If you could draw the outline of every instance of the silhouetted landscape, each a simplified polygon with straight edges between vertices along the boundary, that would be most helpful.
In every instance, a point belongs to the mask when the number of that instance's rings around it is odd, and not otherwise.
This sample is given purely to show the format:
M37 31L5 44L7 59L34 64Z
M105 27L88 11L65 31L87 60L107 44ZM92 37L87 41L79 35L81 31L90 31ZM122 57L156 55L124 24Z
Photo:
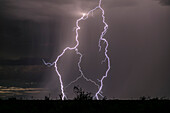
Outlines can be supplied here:
M88 92L83 91L82 88L75 86L73 90L76 96L73 100L66 100L62 101L61 99L61 95L58 96L60 97L56 100L51 100L49 96L45 96L44 100L34 100L36 99L28 100L22 100L22 98L18 99L14 97L7 100L0 100L0 111L4 111L1 113L7 113L5 112L14 113L55 113L53 112L60 113L66 113L70 112L79 113L101 113L99 112L110 113L114 112L117 113L150 113L155 112L164 113L169 111L169 107L170 103L169 99L164 97L162 98L141 97L137 100L126 100L112 99L108 99L105 97L101 100L92 100L93 96Z
M170 113L170 0L0 0L0 113ZM99 100L96 99L96 95L99 96Z

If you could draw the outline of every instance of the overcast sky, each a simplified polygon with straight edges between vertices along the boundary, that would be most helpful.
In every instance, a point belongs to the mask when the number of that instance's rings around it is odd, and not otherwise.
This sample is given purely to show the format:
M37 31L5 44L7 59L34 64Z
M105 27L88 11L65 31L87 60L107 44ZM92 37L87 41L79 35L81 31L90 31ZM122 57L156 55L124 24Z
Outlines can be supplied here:
M109 29L105 37L109 42L108 54L111 60L111 69L108 76L104 81L103 94L110 98L112 97L123 98L135 98L141 96L165 96L170 97L170 55L169 51L170 39L170 0L103 0L102 6L105 10L106 21L109 25ZM20 62L29 71L25 66L31 63L27 63L32 61L31 65L43 65L41 59L43 58L52 63L67 45L71 47L76 44L75 39L75 34L74 29L76 20L81 17L82 12L87 12L98 4L98 0L21 0L0 0L0 55L1 67L0 71L2 76L6 77L0 81L8 79L8 74L3 75L4 64L9 65L19 65L15 62ZM103 52L98 53L98 39L104 25L102 24L101 11L97 10L87 20L80 23L81 30L79 32L80 47L78 47L84 56L81 63L82 69L85 75L97 82L98 77L100 79L106 69L107 64L101 64L101 61L104 59ZM80 75L77 65L78 60L78 56L73 52L68 51L59 63L59 70L62 74L64 85L66 85ZM55 92L54 94L60 94L59 86L56 73L53 71L49 73L44 73L44 68L48 67L44 67L39 69L39 72L33 73L39 77L43 73L44 79L40 80L46 83L40 87L49 88ZM67 95L71 95L73 85L79 85L84 89L93 93L98 89L91 84L82 80L81 80L71 86L66 91ZM3 87L7 84L0 83ZM31 68L29 73L31 73L33 68ZM23 73L22 71L23 77L27 75ZM10 69L11 73L14 71ZM105 47L104 43L102 46ZM27 78L29 78L28 73Z

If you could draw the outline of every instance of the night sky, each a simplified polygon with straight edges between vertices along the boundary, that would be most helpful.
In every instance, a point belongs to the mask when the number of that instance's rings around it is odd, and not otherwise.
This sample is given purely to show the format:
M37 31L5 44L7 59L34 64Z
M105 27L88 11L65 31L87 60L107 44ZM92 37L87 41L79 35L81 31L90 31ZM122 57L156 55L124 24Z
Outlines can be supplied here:
M48 67L43 64L42 59L44 59L49 62L53 62L66 46L72 47L76 45L74 28L76 25L76 20L81 17L82 12L87 12L98 4L98 0L1 0L0 3L0 98L6 98L14 96L25 98L43 98L49 94L54 98L61 94L59 81L54 69L54 67ZM102 6L105 11L106 21L110 27L105 37L109 43L108 54L111 60L111 69L107 77L104 81L103 94L109 98L117 97L115 98L126 99L137 98L141 96L162 97L170 97L170 0L103 0ZM104 26L101 16L101 11L98 10L85 21L81 21L79 35L80 46L78 48L83 55L84 55L81 64L84 75L98 83L97 79L101 79L107 68L107 63L100 64L103 59L104 61L104 50L98 53L98 41ZM73 51L67 51L58 63L60 72L65 86L80 75L77 64L80 57ZM97 91L97 87L90 83L82 79L80 80L65 90L66 95L70 98L74 97L72 88L76 85L78 85L86 91L92 92L93 95ZM104 49L105 44L101 45Z

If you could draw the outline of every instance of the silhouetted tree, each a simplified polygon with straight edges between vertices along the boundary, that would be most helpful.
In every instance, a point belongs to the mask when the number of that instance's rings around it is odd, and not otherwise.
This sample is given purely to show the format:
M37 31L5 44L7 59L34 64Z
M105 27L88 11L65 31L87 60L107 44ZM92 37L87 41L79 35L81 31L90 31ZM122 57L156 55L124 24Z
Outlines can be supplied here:
M74 86L73 90L76 95L77 96L73 99L75 100L92 100L93 99L93 95L92 97L91 93L87 92L85 92L82 90L83 89L77 86Z
M143 96L138 99L142 100L146 100L146 98L147 97Z
M34 98L35 97L31 96L31 99L34 100Z
M62 94L59 95L59 100L62 100Z
M49 97L45 96L45 100L49 100Z
M155 98L149 99L152 100L161 100L157 97L153 97Z
M164 96L165 97L161 97L160 100L170 100L168 98Z
M15 97L10 97L12 98L8 98L8 100L17 100L17 98Z
M64 95L60 94L59 95L59 99L57 98L55 99L62 100L62 96ZM68 99L64 97L64 100L66 100Z
M45 96L45 100L50 100L51 96L49 92L49 96Z
M107 100L107 97L105 95L102 100Z

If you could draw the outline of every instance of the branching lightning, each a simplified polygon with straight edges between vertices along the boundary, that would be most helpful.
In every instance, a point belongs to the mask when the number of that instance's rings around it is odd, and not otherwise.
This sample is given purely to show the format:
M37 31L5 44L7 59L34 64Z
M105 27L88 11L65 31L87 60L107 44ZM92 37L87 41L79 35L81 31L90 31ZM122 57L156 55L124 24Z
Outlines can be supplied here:
M83 77L85 80L92 83L98 87L98 90L95 95L94 98L95 99L99 100L99 96L103 97L104 96L100 93L102 93L101 89L102 91L103 85L103 81L108 75L108 73L110 69L110 59L107 53L108 51L108 46L109 46L108 42L104 37L104 36L106 33L108 29L108 25L105 20L105 12L103 8L102 9L101 4L102 0L99 0L99 2L98 6L91 10L86 14L87 13L83 13L81 18L79 18L76 22L76 26L75 30L76 34L76 39L75 39L77 43L76 44L74 47L66 47L53 63L46 63L43 59L44 64L48 66L49 66L49 67L54 65L55 69L56 72L59 78L61 90L62 96L62 100L67 99L67 96L65 94L64 89L68 87L72 84L79 80L79 79ZM108 61L107 62L107 67L108 67L106 71L104 76L99 80L98 78L98 80L100 84L100 85L93 81L94 80L89 79L84 75L80 65L82 60L83 55L79 52L78 48L79 44L79 40L78 39L79 35L78 31L80 30L79 22L87 19L92 12L92 15L94 11L98 9L100 9L102 12L102 16L103 24L105 25L104 28L103 32L101 33L100 38L98 43L99 51L100 52L102 47L101 46L101 41L102 41L106 44L105 49L105 61L104 59L101 63ZM79 71L81 75L78 77L73 81L65 87L63 86L63 82L62 77L59 71L58 70L58 66L57 64L60 58L64 55L67 50L73 50L77 53L76 54L80 56L79 59L78 65Z

